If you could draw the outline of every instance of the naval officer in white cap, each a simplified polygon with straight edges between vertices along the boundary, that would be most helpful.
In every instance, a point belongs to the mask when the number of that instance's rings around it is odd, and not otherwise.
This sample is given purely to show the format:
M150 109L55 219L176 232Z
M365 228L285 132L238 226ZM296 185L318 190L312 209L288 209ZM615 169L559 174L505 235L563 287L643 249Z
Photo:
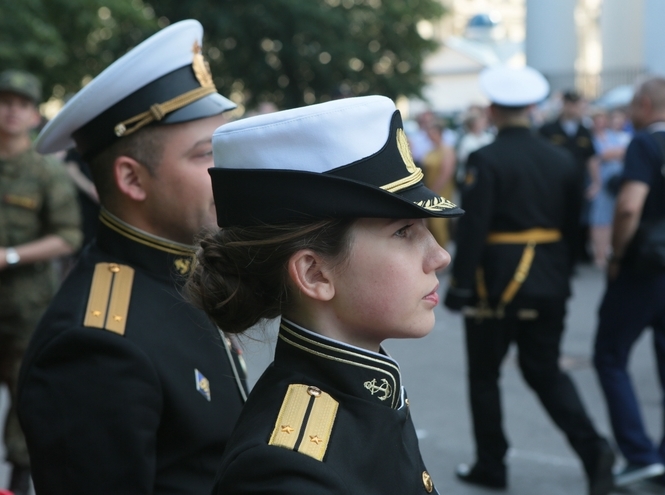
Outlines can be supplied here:
M575 163L572 155L535 135L530 128L530 109L548 95L549 85L540 73L529 67L518 68L496 67L481 72L480 84L491 101L490 114L499 131L495 142L470 155L462 200L466 215L460 220L451 282L444 304L453 311L464 310L470 398L476 448L476 461L472 466L462 465L457 469L457 478L469 483L502 489L507 487L507 468L505 462L508 443L502 428L499 381L501 364L512 342L519 348L519 365L525 379L581 460L587 477L589 495L605 495L611 491L614 454L607 441L597 433L580 400L573 382L558 366L566 309L566 301L570 294L570 279L582 196Z
M223 328L238 333L264 318L282 317L274 360L253 389L226 450L214 494L337 495L438 494L421 457L399 366L380 345L387 338L420 338L431 331L439 298L437 272L451 260L427 229L426 217L459 217L463 210L424 186L422 172L413 162L399 112L391 100L378 95L339 100L247 119L224 125L212 136L216 167L211 170L220 230L203 238L196 267L188 283L191 297Z
M87 247L38 326L26 354L19 380L18 411L28 444L37 494L87 495L92 494L209 494L222 453L245 399L244 373L236 350L202 312L187 304L181 297L181 280L194 264L194 238L201 228L217 226L208 168L212 166L212 133L225 119L221 114L235 105L217 93L207 65L201 54L202 26L195 20L186 20L162 30L123 56L82 89L44 129L37 140L37 150L48 154L74 145L90 164L103 208L97 241Z

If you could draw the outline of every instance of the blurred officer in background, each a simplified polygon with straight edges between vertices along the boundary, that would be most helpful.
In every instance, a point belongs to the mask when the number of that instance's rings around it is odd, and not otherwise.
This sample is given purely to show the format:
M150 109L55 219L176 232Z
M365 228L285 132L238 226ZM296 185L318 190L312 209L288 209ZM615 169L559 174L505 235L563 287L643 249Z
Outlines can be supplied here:
M591 130L584 124L583 119L585 114L586 102L577 91L566 91L563 95L563 107L561 113L557 119L542 126L539 131L541 135L556 145L567 149L573 156L577 165L578 177L581 185L582 205L580 216L576 223L579 229L575 255L577 261L588 262L593 260L588 248L590 201L600 188L599 161L596 154Z
M456 475L464 482L502 489L508 485L505 461L508 443L502 428L502 415L498 382L502 362L512 342L519 348L519 365L526 382L534 390L553 421L565 434L570 444L582 461L588 479L590 495L606 495L612 488L612 469L614 455L607 441L597 433L581 402L573 383L558 365L573 260L573 253L582 196L575 163L570 154L534 135L531 130L529 114L532 105L546 97L550 87L540 73L529 67L518 69L495 67L482 73L480 83L492 102L490 110L498 135L495 142L470 154L461 205L467 214L460 220L451 283L444 304L453 311L464 310L470 398L477 457L474 466L460 465Z
M51 260L70 253L79 247L82 239L78 207L73 187L63 167L55 161L39 155L32 147L31 131L39 125L41 118L36 105L41 101L41 85L34 75L18 70L8 70L0 73L0 366L0 381L8 386L11 393L12 401L4 429L7 460L13 467L9 488L18 495L28 494L30 477L28 451L16 415L15 401L16 383L21 359L38 321L55 293L57 281Z
M32 460L33 478L37 494L113 494L209 494L221 456L245 399L244 372L235 349L203 313L185 302L180 293L182 277L188 273L194 260L194 237L203 228L216 228L216 217L208 168L213 166L211 133L226 120L221 114L235 106L216 91L208 66L201 54L202 26L192 19L168 26L123 56L82 89L44 129L37 140L38 151L51 152L70 148L73 139L84 160L90 164L102 207L97 241L85 248L33 337L19 377L18 410Z

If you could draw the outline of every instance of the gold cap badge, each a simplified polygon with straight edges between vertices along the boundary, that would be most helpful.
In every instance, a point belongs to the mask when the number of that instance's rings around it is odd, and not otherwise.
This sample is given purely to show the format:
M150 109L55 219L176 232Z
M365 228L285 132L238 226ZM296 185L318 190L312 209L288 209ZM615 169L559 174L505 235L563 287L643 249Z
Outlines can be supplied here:
M193 59L192 66L196 79L198 80L202 87L214 87L214 83L212 77L210 67L208 63L203 56L201 47L196 40L192 50L194 54Z

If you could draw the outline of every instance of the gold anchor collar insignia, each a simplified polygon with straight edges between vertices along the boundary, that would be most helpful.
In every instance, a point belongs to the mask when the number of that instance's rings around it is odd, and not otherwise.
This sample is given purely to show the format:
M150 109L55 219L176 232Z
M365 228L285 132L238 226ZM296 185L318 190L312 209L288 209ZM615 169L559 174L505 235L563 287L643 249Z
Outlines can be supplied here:
M384 401L388 399L393 395L393 391L387 379L381 377L379 385L377 384L377 380L373 379L364 383L364 387L368 390L373 397L376 393L376 397L381 401Z
M190 272L193 258L191 257L179 257L174 260L174 266L177 272L182 275L186 275Z
M337 376L339 390L351 395L396 409L402 407L401 394L401 377L398 364L382 351L379 353L373 352L327 338L303 328L282 318L277 348L284 348L289 352L303 352L312 356L307 360L314 360L318 370L329 370ZM310 387L309 395L314 395L320 391L314 387ZM288 424L294 427L292 423L283 422L279 426Z

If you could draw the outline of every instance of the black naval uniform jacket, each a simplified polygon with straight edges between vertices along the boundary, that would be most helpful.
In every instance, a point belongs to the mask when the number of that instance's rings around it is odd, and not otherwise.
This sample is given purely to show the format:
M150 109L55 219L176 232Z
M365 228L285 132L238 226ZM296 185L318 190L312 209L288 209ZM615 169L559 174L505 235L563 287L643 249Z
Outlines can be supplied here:
M34 485L38 495L163 494L209 494L227 441L245 400L244 374L236 353L202 312L185 302L180 293L180 280L193 261L193 248L152 236L130 226L103 211L97 241L86 248L41 321L25 355L19 379L18 411L29 449Z
M446 306L457 309L478 299L478 267L482 268L489 302L495 307L503 292L513 278L524 252L525 244L490 244L487 239L492 232L516 233L537 229L559 230L561 234L561 241L537 244L530 269L515 298L515 302L521 299L530 302L555 298L563 300L570 295L570 278L582 199L582 191L573 157L566 151L548 142L525 127L509 127L501 130L495 141L471 154L468 161L466 183L462 192L462 206L465 212L458 225L456 253L452 269L451 287L446 298Z
M576 133L572 136L568 135L563 128L560 119L542 125L539 131L541 135L554 144L562 147L568 150L574 157L582 180L587 177L587 172L586 165L588 161L596 152L593 142L593 136L590 129L580 122Z
M266 370L252 391L225 452L214 494L329 495L382 495L393 494L408 495L437 493L423 463L397 363L384 353L374 353L328 339L304 329L286 320L282 320L273 363Z

